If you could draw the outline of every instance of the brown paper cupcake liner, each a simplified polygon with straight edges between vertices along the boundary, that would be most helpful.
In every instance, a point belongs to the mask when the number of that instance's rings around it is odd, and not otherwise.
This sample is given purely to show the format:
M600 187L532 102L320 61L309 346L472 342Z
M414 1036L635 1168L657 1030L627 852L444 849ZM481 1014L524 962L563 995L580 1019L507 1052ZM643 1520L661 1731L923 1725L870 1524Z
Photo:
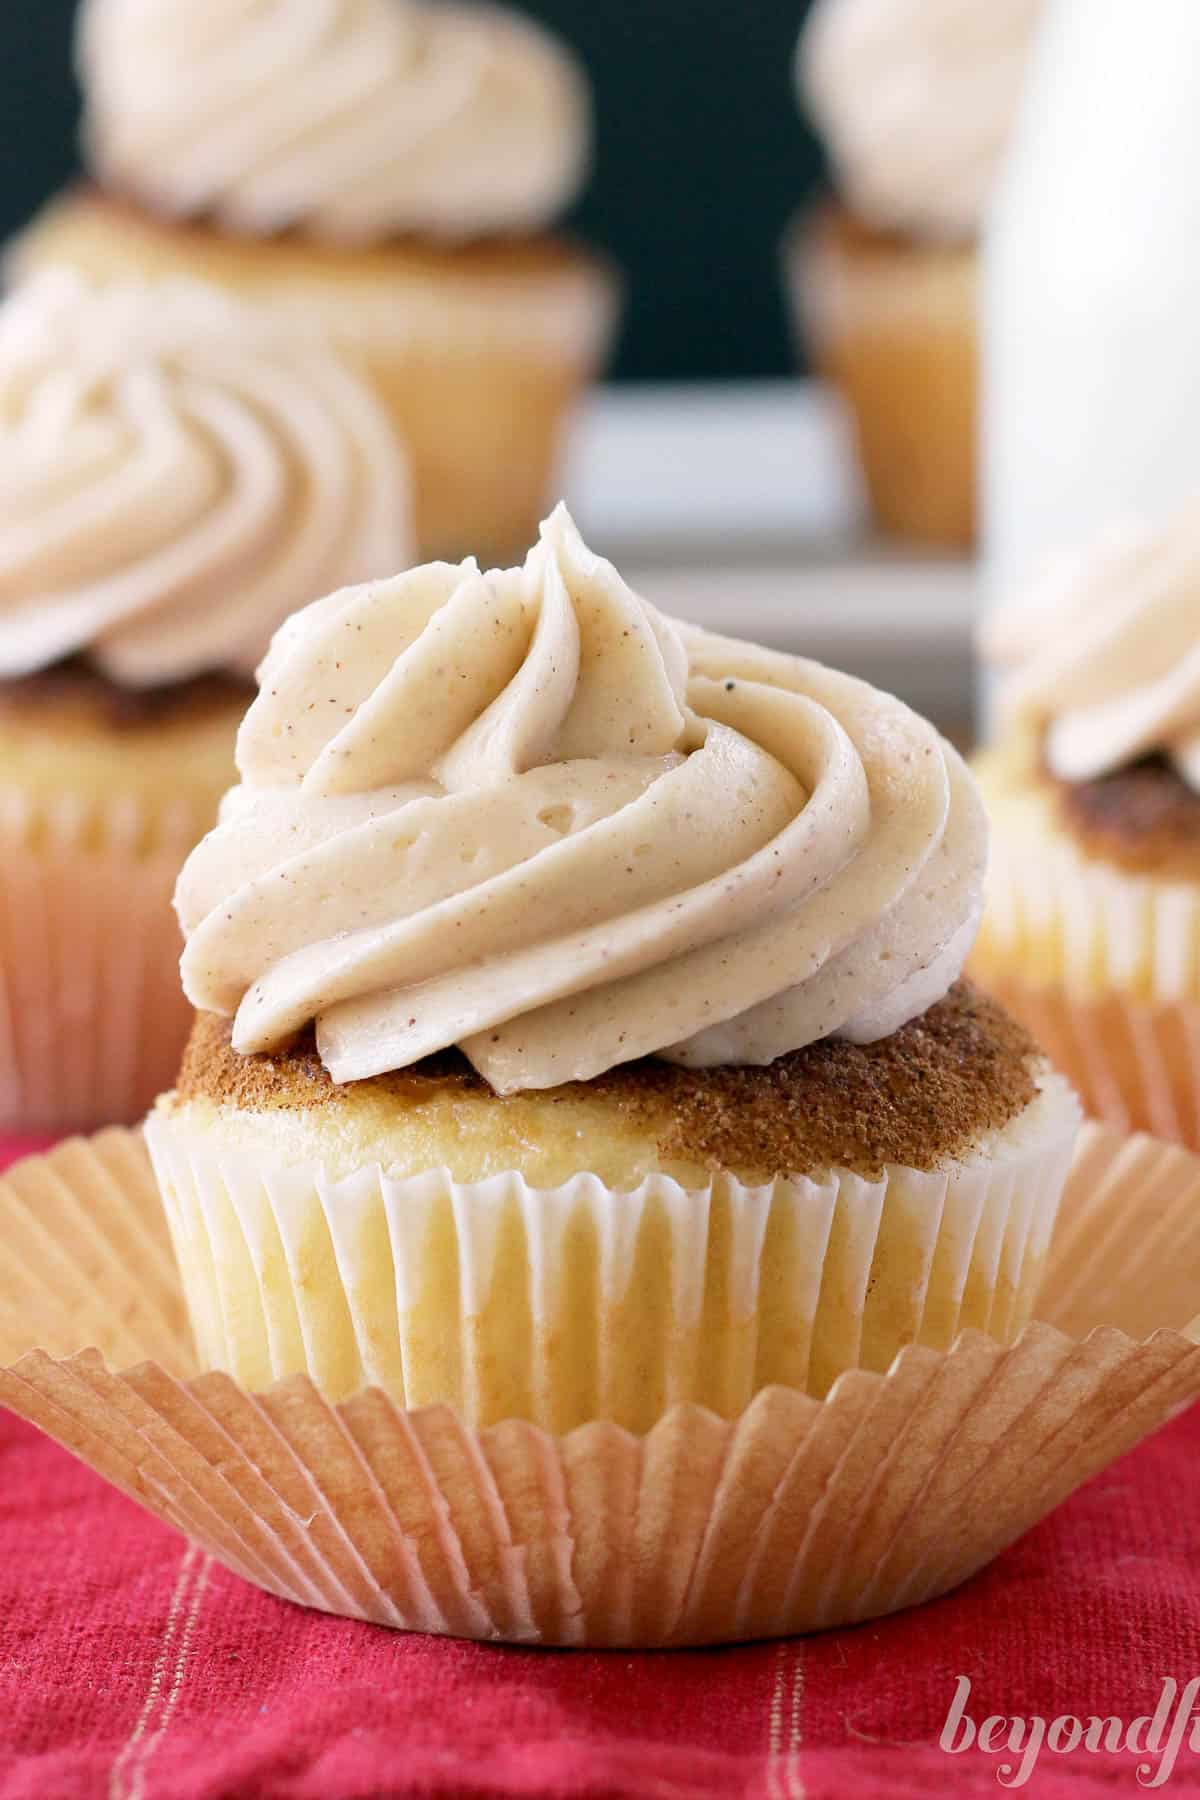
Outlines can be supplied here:
M944 1592L980 1568L1075 1488L1200 1393L1200 1160L1173 1147L1088 1126L1063 1200L1040 1312L1011 1348L969 1331L945 1352L910 1346L885 1374L851 1371L820 1401L782 1386L765 1389L732 1421L690 1404L675 1407L641 1437L600 1421L558 1437L516 1419L472 1432L444 1405L405 1412L377 1388L332 1406L301 1376L253 1396L219 1373L197 1373L154 1181L139 1137L115 1130L22 1164L0 1183L0 1401L35 1423L158 1517L186 1533L239 1575L288 1600L395 1627L545 1645L682 1645L810 1631L880 1615Z
M27 816L18 796L6 795L0 803L0 1130L47 1132L137 1120L175 1075L192 1016L178 986L178 963L182 941L172 906L173 889L185 855L205 828L199 818L185 817L163 827L157 848L145 848L146 827L135 803L113 804L105 818L67 795L50 811Z

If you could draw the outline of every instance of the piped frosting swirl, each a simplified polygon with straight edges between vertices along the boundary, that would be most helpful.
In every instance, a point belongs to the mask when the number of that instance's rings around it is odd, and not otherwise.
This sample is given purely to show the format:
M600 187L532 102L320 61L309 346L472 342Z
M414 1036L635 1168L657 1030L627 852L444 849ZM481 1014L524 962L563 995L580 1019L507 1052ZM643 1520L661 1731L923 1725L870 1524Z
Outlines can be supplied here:
M872 224L938 239L971 239L979 230L1009 138L1042 0L817 0L801 37L797 69L800 91L830 148L842 186L855 209Z
M189 858L176 898L186 936L184 987L197 1008L233 1015L235 1049L270 1052L314 1019L321 1058L339 1082L399 1068L456 1043L497 1091L553 1086L652 1053L692 1066L764 1062L833 1033L866 1042L889 1034L945 994L958 975L978 924L987 834L975 785L955 752L902 703L820 665L708 634L663 617L586 548L561 507L520 570L435 565L317 602L277 634L238 742L241 783L226 797L219 826Z
M1166 756L1191 788L1200 793L1200 513L1192 504L1163 528L1115 529L1081 553L1055 559L1026 604L999 609L985 625L982 642L985 657L1008 674L1001 692L1001 706L1012 719L1026 722L1041 735L1045 763L1054 775L1071 782L1087 781L1123 768L1152 753Z
M85 150L103 181L133 193L170 216L208 217L232 231L265 236L295 228L316 239L362 243L413 233L451 239L537 230L563 210L582 184L589 156L590 112L586 82L572 54L532 22L500 8L413 0L85 0L78 37L78 62L86 99Z
M27 284L0 307L0 677L22 676L79 653L124 687L160 686L216 669L250 675L288 612L335 586L372 577L409 560L408 471L391 427L363 380L307 330L198 286L177 284L97 290L56 271Z

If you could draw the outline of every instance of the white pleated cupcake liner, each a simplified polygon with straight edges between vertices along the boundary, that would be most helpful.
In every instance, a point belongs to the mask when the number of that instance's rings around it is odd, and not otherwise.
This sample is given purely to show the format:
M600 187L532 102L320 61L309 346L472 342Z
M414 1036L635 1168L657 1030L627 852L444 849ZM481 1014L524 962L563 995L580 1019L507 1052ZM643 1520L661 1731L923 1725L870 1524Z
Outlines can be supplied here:
M281 1165L269 1150L231 1149L180 1105L156 1112L146 1127L203 1360L254 1390L303 1372L335 1401L375 1382L409 1406L448 1402L473 1426L519 1415L556 1432L597 1417L639 1430L678 1403L697 1403L732 1418L771 1382L822 1394L848 1367L886 1368L907 1342L945 1347L965 1325L1010 1339L1028 1319L1079 1119L1075 1097L1052 1075L1027 1112L971 1157L929 1172L891 1166L878 1181L835 1170L822 1180L784 1179L751 1188L727 1176L694 1191L660 1175L622 1193L585 1174L551 1190L533 1188L517 1173L461 1184L443 1170L397 1179L374 1165L337 1180L316 1164Z
M1086 856L1062 836L1046 836L1038 827L1039 811L1028 812L1028 833L1015 821L1000 820L992 836L987 903L978 952L989 963L1011 963L1031 985L1061 986L1080 998L1118 992L1143 999L1148 1004L1200 1003L1200 882L1171 881L1131 872Z
M115 800L101 814L66 794L51 808L30 811L17 795L0 795L0 1130L55 1131L137 1120L176 1074L192 1016L179 990L178 965L182 942L171 899L185 855L205 827L185 811L156 827L157 848L146 848L146 825L135 802Z
M1027 1026L1049 1058L1072 1081L1089 1113L1125 1130L1141 1130L1200 1149L1200 886L1132 873L1085 858L1071 843L1045 839L1036 831L1021 839L1003 824L994 832L985 921L970 967L979 982Z
M1009 1347L969 1330L945 1350L907 1347L886 1373L846 1372L823 1400L773 1385L730 1421L692 1404L675 1405L642 1436L598 1420L559 1436L515 1418L475 1431L445 1404L406 1412L376 1387L334 1406L302 1375L253 1395L221 1373L199 1373L152 1171L138 1135L114 1130L26 1162L0 1181L0 1401L53 1436L158 1517L189 1535L237 1574L291 1601L393 1627L544 1645L674 1645L759 1638L865 1620L944 1592L975 1572L1075 1488L1200 1394L1200 1160L1173 1147L1086 1127L1067 1186L1036 1321Z

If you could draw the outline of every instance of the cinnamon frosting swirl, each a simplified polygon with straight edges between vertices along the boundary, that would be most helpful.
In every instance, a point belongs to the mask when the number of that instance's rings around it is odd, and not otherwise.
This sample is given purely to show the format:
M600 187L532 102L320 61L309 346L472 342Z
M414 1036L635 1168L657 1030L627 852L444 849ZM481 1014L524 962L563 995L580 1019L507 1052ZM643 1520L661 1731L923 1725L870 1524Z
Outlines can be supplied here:
M971 238L979 230L1009 138L1042 0L817 0L802 36L798 58L799 86L830 149L847 196L861 216L876 225L940 239Z
M1044 760L1053 774L1069 782L1087 781L1118 770L1152 753L1166 756L1191 788L1200 793L1200 508L1193 504L1163 528L1113 531L1083 553L1055 560L1027 604L998 610L982 634L984 655L1008 673L1000 704L1011 717L1028 721L1042 735Z
M317 239L365 243L412 232L450 239L538 230L566 207L582 183L589 155L589 102L584 77L571 53L530 21L498 8L423 0L84 0L77 57L86 98L85 145L90 162L106 184L127 189L172 216L205 216L234 231L264 236L294 227Z
M0 307L0 677L22 676L79 653L124 687L161 686L212 670L250 674L287 613L337 585L369 578L409 560L406 464L391 427L363 381L307 330L198 286L179 284L97 290L57 272L30 282Z
M867 1041L889 1034L943 995L957 977L977 926L986 853L985 820L972 780L956 753L900 702L820 665L707 634L661 616L586 548L561 507L520 570L434 565L316 602L277 634L238 742L241 783L226 797L219 826L193 853L178 886L185 990L198 1008L235 1016L235 1049L268 1052L315 1019L319 1053L339 1082L398 1068L457 1043L498 1092L556 1085L652 1052L685 1064L763 1063L832 1033Z

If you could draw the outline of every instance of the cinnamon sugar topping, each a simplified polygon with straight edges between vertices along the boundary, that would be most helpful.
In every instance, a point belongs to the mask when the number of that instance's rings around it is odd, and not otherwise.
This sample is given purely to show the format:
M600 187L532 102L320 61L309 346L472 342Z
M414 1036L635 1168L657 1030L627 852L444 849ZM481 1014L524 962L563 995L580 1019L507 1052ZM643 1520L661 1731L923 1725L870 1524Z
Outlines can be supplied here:
M1200 796L1164 756L1154 756L1087 781L1067 782L1046 773L1058 793L1060 816L1087 854L1133 872L1183 880L1200 880Z
M1035 1097L1036 1046L1023 1028L966 982L959 982L944 999L887 1038L865 1046L828 1038L781 1057L770 1065L688 1069L651 1058L617 1067L591 1080L531 1094L495 1095L462 1055L449 1051L401 1071L342 1086L334 1085L316 1053L311 1031L282 1054L242 1056L231 1050L229 1020L198 1014L176 1089L182 1101L200 1098L250 1111L353 1108L361 1095L385 1096L401 1110L449 1092L500 1108L536 1109L590 1096L601 1127L606 1112L645 1129L665 1162L688 1160L714 1169L759 1170L764 1177L841 1167L874 1178L890 1163L928 1170L1010 1123Z
M191 722L227 710L235 703L245 710L254 698L255 688L248 680L218 673L199 675L179 682L144 688L125 688L90 666L84 657L76 657L18 678L0 680L0 715L36 718L40 724L69 733L73 728L119 732L179 721Z

